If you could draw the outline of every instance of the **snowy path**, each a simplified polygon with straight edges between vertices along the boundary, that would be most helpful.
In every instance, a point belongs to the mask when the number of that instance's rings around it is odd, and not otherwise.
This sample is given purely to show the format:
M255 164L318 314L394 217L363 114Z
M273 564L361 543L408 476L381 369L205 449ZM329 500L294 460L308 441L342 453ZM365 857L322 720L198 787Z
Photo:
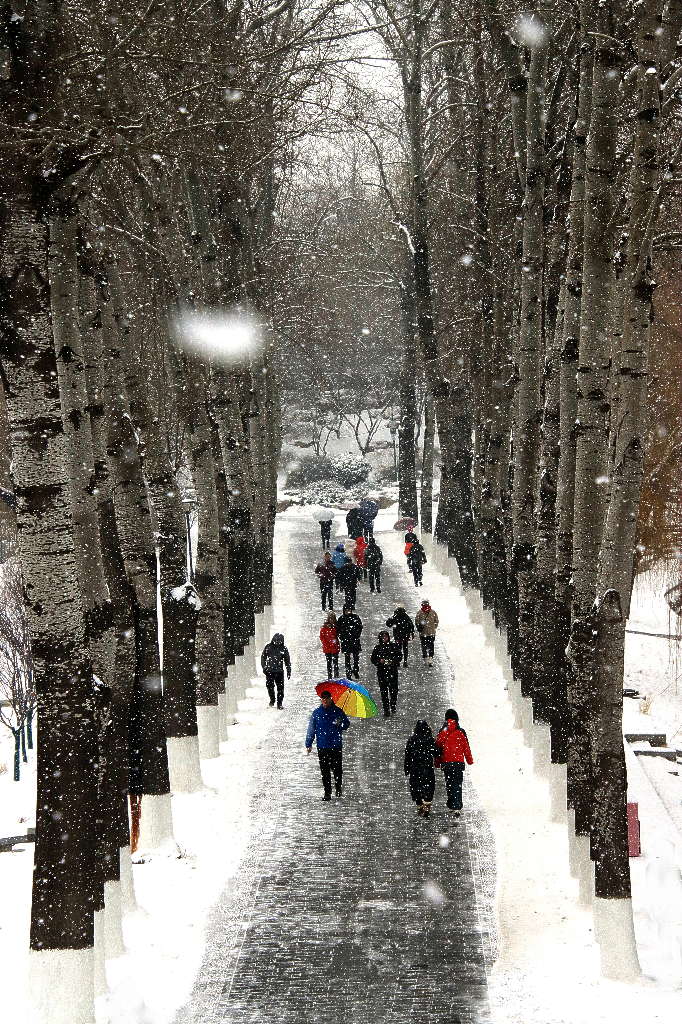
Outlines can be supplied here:
M450 666L441 649L432 670L424 670L415 650L408 670L402 673L397 717L352 723L344 751L344 800L323 804L316 753L307 758L302 744L310 711L318 703L311 684L324 678L324 660L319 650L319 591L311 569L319 553L315 524L298 519L278 523L278 544L288 543L288 561L303 610L300 635L286 635L295 666L282 715L267 708L264 686L262 715L278 715L264 741L252 785L251 838L239 871L217 905L207 930L205 958L189 1003L175 1018L183 1024L247 1024L354 1021L381 1024L482 1024L487 1021L486 976L494 946L485 899L477 900L477 893L490 890L493 871L490 836L470 785L465 788L466 813L458 823L445 810L442 778L438 778L433 818L427 823L416 817L401 768L405 741L417 718L424 717L437 727L448 704ZM387 556L382 595L369 595L365 584L359 591L358 610L365 624L361 677L377 692L374 676L366 667L376 635L398 600L414 615L422 594L428 595L428 571L423 590L416 591L401 562ZM275 628L282 623L287 609L275 610Z

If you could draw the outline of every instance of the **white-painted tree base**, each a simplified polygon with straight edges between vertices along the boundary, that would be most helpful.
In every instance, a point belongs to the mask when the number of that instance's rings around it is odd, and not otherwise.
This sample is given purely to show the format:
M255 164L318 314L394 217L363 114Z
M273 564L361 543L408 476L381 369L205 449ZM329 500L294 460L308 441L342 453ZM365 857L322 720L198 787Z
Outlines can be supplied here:
M200 759L210 759L220 756L220 715L219 704L214 705L196 705L199 752Z
M527 746L532 749L533 743L533 735L534 727L532 699L525 697L519 696L520 703L521 725L524 741Z
M107 994L107 984L105 964L106 953L105 944L105 910L94 911L94 952L93 975L94 997L97 999Z
M534 770L539 777L549 781L551 769L551 736L549 724L542 722L534 722L532 729L532 746Z
M35 1014L36 1024L95 1024L94 989L94 947L83 949L29 951L29 991Z
M143 795L141 805L140 835L138 845L138 852L155 850L174 842L171 797L170 793L157 795Z
M632 982L638 979L641 973L636 943L631 899L606 899L594 896L593 909L596 939L599 945L602 976L611 980Z
M552 764L550 767L549 784L550 788L550 802L551 822L567 826L567 770L565 764Z
M227 712L228 700L227 692L223 691L218 694L219 735L220 742L225 742L228 738L227 728L228 722L227 718L228 718Z
M121 905L122 914L132 913L138 909L134 885L130 847L127 845L119 849Z
M104 939L105 959L111 959L122 955L126 952L123 939L122 924L122 904L121 883L117 880L104 882Z
M594 888L594 865L590 856L590 840L588 835L576 835L574 812L570 810L568 816L569 858L569 864L571 875L578 881L579 899L584 906L590 906L593 900Z
M167 737L166 742L171 793L191 793L199 791L204 787L201 775L199 753L199 743L197 734L183 737Z

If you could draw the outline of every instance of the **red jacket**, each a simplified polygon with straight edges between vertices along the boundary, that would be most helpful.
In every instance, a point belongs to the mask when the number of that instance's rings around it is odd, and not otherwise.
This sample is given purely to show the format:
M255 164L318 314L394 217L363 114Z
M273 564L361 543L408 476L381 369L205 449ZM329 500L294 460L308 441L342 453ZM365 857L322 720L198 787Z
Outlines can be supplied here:
M356 565L365 568L365 556L367 544L363 537L358 537L355 542L354 557Z
M436 743L442 763L455 762L473 764L473 759L466 733L460 729L454 720L448 720L436 737Z
M338 654L340 651L340 645L338 639L336 628L330 625L324 625L320 631L320 639L322 646L323 654Z
M404 552L405 556L408 556L412 547L414 542L407 542L405 543Z

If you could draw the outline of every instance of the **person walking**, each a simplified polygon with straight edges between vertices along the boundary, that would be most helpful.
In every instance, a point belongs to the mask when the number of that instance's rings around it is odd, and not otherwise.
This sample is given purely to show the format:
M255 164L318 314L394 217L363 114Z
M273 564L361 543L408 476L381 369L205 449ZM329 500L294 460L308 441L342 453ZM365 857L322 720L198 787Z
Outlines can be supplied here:
M330 545L331 527L334 516L333 510L325 508L321 508L319 513L320 517L319 519L322 549L329 549Z
M445 724L436 737L437 758L441 763L446 785L447 799L447 807L455 812L457 817L462 809L462 787L465 764L473 765L473 760L467 735L459 725L459 718L457 712L453 709L448 709L445 714Z
M359 510L363 529L363 536L365 540L369 540L373 536L374 528L374 521L378 515L379 507L378 503L372 499L366 498L361 501Z
M383 554L376 541L373 536L369 540L365 554L365 563L369 578L369 587L371 593L381 593L381 566L383 562Z
M378 643L374 648L370 658L371 662L376 666L378 683L385 717L396 714L398 689L398 669L401 659L401 649L391 638L388 630L382 630L378 635Z
M363 580L367 580L366 553L368 544L364 537L360 536L356 540L353 554L355 565L361 570Z
M404 554L407 560L408 570L409 572L409 554L413 544L418 540L417 536L411 531L405 532L404 541L405 541L404 548Z
M330 679L339 679L339 659L340 647L337 630L337 616L332 612L330 612L320 630L320 637L323 653L325 654L327 666L327 677Z
M346 516L347 531L350 538L354 540L363 534L363 522L361 512L358 505L350 508Z
M362 574L362 570L354 564L350 558L346 556L344 563L337 571L336 576L336 581L338 588L344 592L345 597L344 604L348 605L351 609L355 608L357 596L357 587L358 581Z
M398 604L395 609L393 616L386 620L386 626L392 627L394 641L399 645L401 653L403 667L407 665L409 648L409 644L413 639L415 631L415 626L402 604Z
M348 679L359 679L359 656L361 649L361 636L363 629L363 624L361 619L349 605L344 605L343 612L337 623L337 633L340 645L340 649L344 654L346 674Z
M408 567L413 576L415 586L423 586L423 566L427 561L425 550L419 541L415 541L411 543L407 558Z
M437 614L430 605L428 599L423 599L420 609L415 617L415 625L420 637L422 656L425 664L432 666L433 662L435 638L439 623L439 619Z
M263 649L261 656L261 666L266 678L266 685L271 707L275 705L275 689L276 687L277 709L283 710L284 679L284 672L286 668L287 680L291 678L291 665L290 656L284 642L284 636L280 633L275 633L270 641Z
M327 550L324 554L323 561L318 563L315 568L315 572L319 579L321 595L321 602L322 610L326 610L327 603L331 611L334 607L333 602L333 595L334 581L337 571L330 553Z
M334 564L337 569L341 568L345 561L346 556L345 549L345 545L341 542L337 544L331 557Z
M311 752L313 741L316 741L324 792L323 801L331 800L333 774L337 799L342 797L342 733L349 728L350 722L345 713L333 703L330 692L325 690L320 695L321 705L312 712L305 739L305 745L308 756Z
M406 744L404 760L404 773L408 777L411 798L417 804L417 811L419 815L428 818L430 813L435 790L435 759L438 752L430 726L426 721L421 720L416 722L413 732Z

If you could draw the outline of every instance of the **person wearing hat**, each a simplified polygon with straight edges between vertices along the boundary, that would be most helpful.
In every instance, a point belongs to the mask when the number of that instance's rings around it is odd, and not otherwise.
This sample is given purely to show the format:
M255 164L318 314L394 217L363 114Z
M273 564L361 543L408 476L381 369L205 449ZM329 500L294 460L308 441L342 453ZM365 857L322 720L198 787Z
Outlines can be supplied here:
M342 733L349 728L350 722L344 711L335 705L330 692L325 689L320 695L320 706L314 710L310 718L305 740L307 755L311 753L313 741L316 741L324 794L322 800L327 801L331 800L332 784L332 774L334 778L336 797L340 798L342 794Z
M415 625L420 637L423 661L431 667L433 663L435 637L439 623L439 619L437 613L432 608L428 599L424 599L421 604L421 608L417 613L415 617Z
M284 678L284 670L286 669L287 679L291 678L291 664L289 652L284 643L284 636L280 633L276 633L264 648L261 655L261 666L266 678L266 685L271 707L275 705L275 687L277 696L277 706L278 710L283 710Z
M460 726L457 712L453 709L448 709L445 713L445 724L436 737L437 758L443 771L446 785L447 799L447 806L457 817L462 809L462 785L465 768L465 764L472 765L473 760L467 734Z

